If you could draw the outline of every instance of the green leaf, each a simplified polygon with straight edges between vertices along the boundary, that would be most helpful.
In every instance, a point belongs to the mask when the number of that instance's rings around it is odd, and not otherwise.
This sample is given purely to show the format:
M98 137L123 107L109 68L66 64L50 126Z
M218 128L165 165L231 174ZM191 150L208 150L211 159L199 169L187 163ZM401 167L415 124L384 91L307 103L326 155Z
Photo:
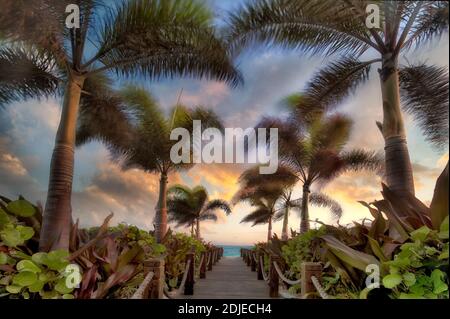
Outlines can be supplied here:
M46 265L47 260L48 258L47 253L43 252L40 252L33 254L31 258L32 258L32 261L38 264L45 265Z
M35 293L40 292L44 287L45 283L46 282L39 279L32 284L28 286L29 291L33 293Z
M433 282L433 293L438 294L440 294L448 290L448 288L447 284L443 281L445 277L445 273L438 269L435 269L431 274L431 279Z
M0 207L0 229L2 229L4 225L8 224L9 222L10 224L10 219L6 212L4 212Z
M418 241L424 242L431 231L427 226L423 226L418 229L413 231L410 235L413 240L415 241L420 240Z
M414 274L410 272L407 272L403 274L403 280L406 286L410 287L416 283L416 279Z
M53 270L62 271L69 263L68 258L69 254L70 253L66 250L61 249L59 250L52 251L47 254L47 258L45 262L45 263L49 268Z
M422 295L410 293L409 294L405 293L401 293L399 297L399 299L424 299L424 297Z
M440 230L439 235L438 233L439 238L444 239L449 239L449 216L446 216L446 217L443 222L442 222L440 226Z
M7 254L3 253L5 252L0 252L0 265L3 265L7 264L8 258Z
M15 200L17 201L10 202L7 206L7 210L13 214L23 217L30 217L34 215L35 213L35 209L32 204L25 200Z
M55 290L62 294L68 294L72 292L73 290L73 288L68 288L65 283L66 281L66 279L65 278L61 278L57 283L55 286Z
M12 294L16 294L20 293L20 292L22 288L21 286L13 285L8 285L10 286L6 286L6 290L10 293Z
M70 294L63 294L62 298L65 299L74 299L74 295Z
M17 265L16 267L18 271L27 271L35 273L38 273L42 271L39 266L36 265L36 264L29 260L21 260Z
M24 271L14 275L13 279L13 283L14 285L23 286L29 286L35 283L36 282L38 277L37 276L35 273L27 271Z
M16 228L19 232L22 240L25 241L31 239L34 235L34 229L31 227L19 225Z
M391 289L395 287L401 283L402 281L402 276L399 274L389 274L383 278L383 284L385 288Z
M372 250L376 257L377 257L383 262L389 261L388 260L388 259L385 255L378 242L374 239L369 236L367 236L370 245Z
M55 290L51 290L53 291L41 291L39 292L40 296L44 299L57 299L59 297L59 293Z
M14 228L6 228L0 231L0 237L3 242L6 246L13 247L19 246L19 245L23 244L24 241L22 240L20 232Z

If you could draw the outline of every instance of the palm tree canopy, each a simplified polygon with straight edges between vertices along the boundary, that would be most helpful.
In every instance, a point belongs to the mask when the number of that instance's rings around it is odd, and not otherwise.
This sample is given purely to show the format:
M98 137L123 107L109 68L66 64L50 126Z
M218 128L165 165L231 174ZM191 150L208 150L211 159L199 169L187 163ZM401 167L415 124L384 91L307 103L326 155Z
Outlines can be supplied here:
M77 134L77 145L81 145L92 140L99 140L107 145L115 160L119 161L125 168L137 167L148 172L167 172L171 170L186 169L192 166L192 160L188 163L173 163L170 158L170 150L177 141L169 139L172 129L179 128L184 128L192 133L194 120L202 120L202 128L214 127L222 130L223 126L215 113L202 107L188 108L177 104L172 110L170 116L166 116L150 93L139 87L129 86L118 92L103 87L108 85L101 82L92 84L97 86L99 90L103 92L97 103L82 104ZM96 95L86 97L93 100ZM90 82L86 85L90 88Z
M407 51L443 34L448 31L449 19L449 1L377 1L382 22L379 28L367 28L365 24L367 15L366 7L374 1L348 0L263 0L246 3L238 10L230 14L228 19L227 38L234 54L239 54L244 48L259 44L299 50L305 53L331 55L339 52L343 57L320 70L308 84L306 90L294 98L298 117L305 121L305 111L312 113L322 112L335 107L354 90L368 79L371 64L382 62L384 57L397 57L403 51ZM412 114L427 138L435 147L442 148L448 144L448 93L448 73L438 67L422 65L400 67L400 81L403 109ZM368 61L359 61L360 56L369 49L375 50L381 57ZM430 90L439 94L429 94Z
M208 201L209 196L207 190L202 186L197 186L192 188L182 185L174 185L168 189L168 213L171 221L177 223L176 226L189 226L195 223L196 220L210 220L217 221L217 210L223 210L228 216L231 212L231 208L227 202L219 199Z
M30 56L36 52L46 56L43 60L57 66L68 74L77 73L87 78L97 73L112 71L116 74L126 76L143 75L150 79L158 79L162 77L187 76L202 77L223 81L235 86L242 82L241 76L228 57L226 47L216 35L212 23L212 14L206 6L197 0L132 0L128 1L84 0L77 1L80 11L80 28L67 28L65 24L66 16L65 7L74 2L69 0L37 0L32 3L12 0L6 0L2 4L2 14L0 18L0 36L5 39L4 43L12 47L19 46L32 52L26 55L20 50L1 51L0 60L23 62L17 65L22 67L29 66L27 84L33 84L34 89L23 90L23 85L5 100L0 102L9 102L14 97L26 98L39 96L54 88L54 84L42 86L49 77L42 75L40 64ZM24 60L24 56L35 62L31 65Z

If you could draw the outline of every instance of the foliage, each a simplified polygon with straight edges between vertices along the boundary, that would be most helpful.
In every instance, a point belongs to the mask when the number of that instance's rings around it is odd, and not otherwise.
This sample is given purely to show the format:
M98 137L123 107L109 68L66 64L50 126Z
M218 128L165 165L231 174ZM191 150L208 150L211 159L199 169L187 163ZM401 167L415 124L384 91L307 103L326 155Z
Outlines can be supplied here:
M394 256L393 260L384 263L388 270L382 281L385 288L392 289L391 297L396 298L404 299L437 298L449 298L449 293L448 288L449 280L447 275L449 265L448 216L441 227L439 232L424 226L416 230L411 233L411 241L400 246L400 251Z
M167 283L170 289L174 289L178 287L186 266L186 254L193 252L195 255L195 261L196 265L200 261L202 252L206 251L205 245L200 241L194 238L181 233L174 234L171 230L169 230L161 243L166 247L165 262L165 271Z

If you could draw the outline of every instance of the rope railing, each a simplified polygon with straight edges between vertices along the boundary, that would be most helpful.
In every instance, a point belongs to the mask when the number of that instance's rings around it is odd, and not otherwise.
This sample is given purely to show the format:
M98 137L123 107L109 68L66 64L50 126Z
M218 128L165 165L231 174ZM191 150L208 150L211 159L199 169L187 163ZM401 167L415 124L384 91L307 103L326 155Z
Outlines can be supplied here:
M269 281L269 275L265 273L264 266L263 258L264 257L260 256L260 261L259 266L262 273L263 279L265 281Z
M321 285L319 281L315 276L311 276L311 280L314 286L322 299L331 299L331 297L326 293L324 289Z
M155 272L149 272L145 277L144 279L136 291L130 299L144 299L147 287L149 286L155 274L153 273Z
M284 276L277 262L275 261L274 260L273 264L278 275L280 279L282 279L283 282L288 283L286 284L293 286L291 285L296 285L301 283L301 279L294 281L289 279Z

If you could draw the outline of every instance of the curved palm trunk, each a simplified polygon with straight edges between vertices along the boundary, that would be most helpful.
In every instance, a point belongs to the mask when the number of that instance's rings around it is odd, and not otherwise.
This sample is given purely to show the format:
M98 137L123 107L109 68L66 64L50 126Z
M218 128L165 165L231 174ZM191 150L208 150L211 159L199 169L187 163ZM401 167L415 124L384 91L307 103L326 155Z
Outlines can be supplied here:
M310 227L309 222L309 198L310 192L309 185L304 184L303 189L302 200L301 211L300 232L302 234L308 231L309 231Z
M268 224L268 236L267 238L268 242L271 241L272 237L272 217L269 217Z
M288 235L288 226L289 220L288 222L289 216L289 209L286 207L284 216L283 221L282 236L282 240L288 240L289 236Z
M55 140L55 144L51 160L49 181L47 197L40 236L39 247L41 251L47 251L55 249L68 249L72 218L71 213L71 197L73 177L76 128L81 92L85 78L75 75L71 75L66 88L62 110L61 118Z
M161 173L160 182L159 195L159 199L157 205L155 218L154 222L155 234L156 242L161 243L167 231L167 187L168 179L166 173Z
M408 194L414 195L415 192L412 167L406 139L406 134L404 126L400 103L398 67L397 57L386 53L383 57L382 69L379 70L381 81L381 86L383 102L383 122L382 131L385 142L385 158L386 180L387 184L390 188L401 196Z
M196 239L199 240L201 239L200 230L200 221L197 217L196 224Z

